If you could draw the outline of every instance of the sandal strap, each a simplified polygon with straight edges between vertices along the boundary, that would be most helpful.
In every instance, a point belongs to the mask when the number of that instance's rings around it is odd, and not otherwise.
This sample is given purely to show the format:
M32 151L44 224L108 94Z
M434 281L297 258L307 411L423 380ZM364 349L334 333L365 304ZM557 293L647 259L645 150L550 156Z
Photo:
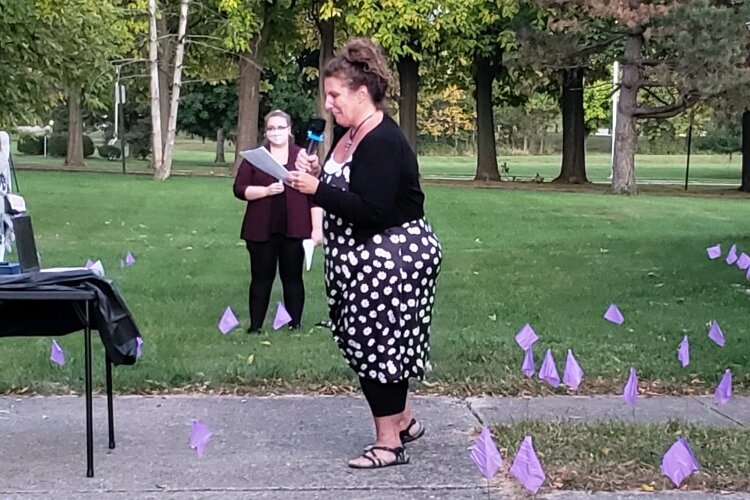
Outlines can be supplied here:
M399 460L403 458L403 455L405 451L404 447L393 448L382 446L372 446L365 455L370 452L374 450L378 450L390 452L395 455L395 460ZM374 457L377 458L379 457Z
M402 431L410 435L411 435L411 431L410 433L412 427L418 424L418 423L415 418L412 418L411 421L407 427L407 428Z
M367 451L360 456L367 459L372 463L373 467L382 467L384 462L383 463L382 459L373 454L370 453L370 450Z

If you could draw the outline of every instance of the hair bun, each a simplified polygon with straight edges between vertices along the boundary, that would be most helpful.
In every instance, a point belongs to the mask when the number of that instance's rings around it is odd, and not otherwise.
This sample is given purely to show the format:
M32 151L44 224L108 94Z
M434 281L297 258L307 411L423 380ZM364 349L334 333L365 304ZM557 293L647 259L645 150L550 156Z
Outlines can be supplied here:
M380 105L384 99L387 90L392 81L392 77L386 59L380 46L367 38L354 38L347 42L337 55L327 63L324 72L324 76L339 76L347 79L351 88L356 88L362 85L366 86L375 104Z

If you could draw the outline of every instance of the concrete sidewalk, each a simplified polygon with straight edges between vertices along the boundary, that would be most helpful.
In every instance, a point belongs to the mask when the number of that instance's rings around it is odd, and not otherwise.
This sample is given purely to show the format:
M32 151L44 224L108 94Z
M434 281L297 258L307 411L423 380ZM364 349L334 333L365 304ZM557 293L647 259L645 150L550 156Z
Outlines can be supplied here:
M367 472L346 468L346 459L357 456L372 439L372 429L364 399L350 396L291 396L244 398L235 397L183 396L152 397L124 396L115 397L116 450L107 449L106 398L95 397L95 478L85 478L85 417L83 397L0 397L0 499L76 498L151 499L385 499L487 499L485 484L469 458L469 448L475 438L474 430L484 423L520 421L526 419L588 421L611 419L633 420L632 410L617 397L478 398L415 397L414 408L428 429L426 436L408 447L412 464ZM634 419L639 422L655 422L673 419L716 426L750 426L750 398L738 397L718 411L707 398L657 398L641 398ZM192 419L202 420L214 433L201 459L188 446ZM514 482L504 477L492 490L491 498L516 498L526 496ZM591 498L587 493L556 492L540 496L550 498ZM594 494L601 498L645 498L641 493ZM717 495L678 493L680 498L706 499ZM676 498L676 493L648 494L648 498ZM728 495L721 498L750 499L750 495Z

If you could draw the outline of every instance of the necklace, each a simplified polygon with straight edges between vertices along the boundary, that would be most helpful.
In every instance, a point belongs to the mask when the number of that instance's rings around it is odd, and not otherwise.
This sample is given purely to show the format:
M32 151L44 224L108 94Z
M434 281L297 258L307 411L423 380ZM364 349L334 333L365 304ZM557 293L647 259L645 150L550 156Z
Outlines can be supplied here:
M345 151L348 151L352 145L354 138L364 123L372 117L378 111L375 111L369 115L364 119L349 133L349 138L345 146Z

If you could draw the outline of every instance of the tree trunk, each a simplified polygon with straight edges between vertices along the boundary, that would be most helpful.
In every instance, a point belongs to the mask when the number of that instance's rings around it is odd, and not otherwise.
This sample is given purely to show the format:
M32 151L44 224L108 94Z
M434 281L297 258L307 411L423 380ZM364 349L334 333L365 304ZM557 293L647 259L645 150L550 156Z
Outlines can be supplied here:
M415 60L409 55L405 55L398 59L397 63L397 67L399 75L400 93L399 106L399 121L400 127L410 145L415 153L418 153L417 144L417 98L419 82L419 62Z
M743 113L742 118L742 183L740 189L743 192L750 192L750 109L746 109Z
M162 13L161 17L157 19L157 44L158 56L159 78L160 108L162 138L166 138L168 133L168 124L170 108L170 102L171 94L170 83L173 73L175 52L174 48L175 44L168 27L166 12L164 10L164 3L161 4Z
M261 70L257 65L251 51L245 51L240 62L240 77L238 93L239 102L235 157L233 169L235 173L242 161L240 151L257 146L259 110L259 91L261 76ZM251 59L250 62L244 59Z
M560 174L552 181L557 183L576 184L588 183L585 161L585 128L583 95L584 75L584 68L568 68L563 71L563 79L561 103L562 113L562 162Z
M161 116L160 99L159 78L157 36L156 21L156 0L149 0L148 8L149 14L149 55L150 77L151 109L152 149L152 167L157 171L162 168L162 141Z
M270 33L270 23L268 19L268 6L266 10L263 17L263 25L259 33L255 35L249 44L250 49L244 52L241 57L238 96L238 121L235 144L236 146L233 170L235 174L242 160L241 151L250 148L257 147L260 95L260 88L263 56Z
M215 158L214 163L225 163L225 136L224 129L219 128L216 133L216 154Z
M72 84L68 86L67 106L68 108L68 134L67 151L65 161L65 165L74 166L85 166L84 162L83 143L83 129L81 107L81 86L77 84Z
M480 55L475 55L473 63L473 77L475 86L474 93L477 115L477 167L475 180L500 180L497 158L494 132L495 128L494 123L492 95L492 88L495 75L495 68L489 59Z
M190 0L181 0L177 42L174 71L171 94L168 123L168 130L164 147L164 153L162 167L161 169L155 169L155 178L159 180L164 180L170 177L176 132L177 116L179 105L185 44L188 11ZM163 96L161 100L166 100Z
M325 64L334 54L334 18L326 20L319 20L318 27L320 38L319 65L319 92L317 106L319 116L326 119L326 126L324 132L324 140L323 147L319 149L321 164L331 147L333 139L333 121L325 107L324 70Z
M630 34L626 39L623 64L621 86L618 105L618 113L615 134L614 170L611 187L611 191L616 194L635 194L637 190L635 175L635 155L637 144L637 134L635 112L637 108L637 100L639 73L637 62L639 60L643 41L641 34Z

